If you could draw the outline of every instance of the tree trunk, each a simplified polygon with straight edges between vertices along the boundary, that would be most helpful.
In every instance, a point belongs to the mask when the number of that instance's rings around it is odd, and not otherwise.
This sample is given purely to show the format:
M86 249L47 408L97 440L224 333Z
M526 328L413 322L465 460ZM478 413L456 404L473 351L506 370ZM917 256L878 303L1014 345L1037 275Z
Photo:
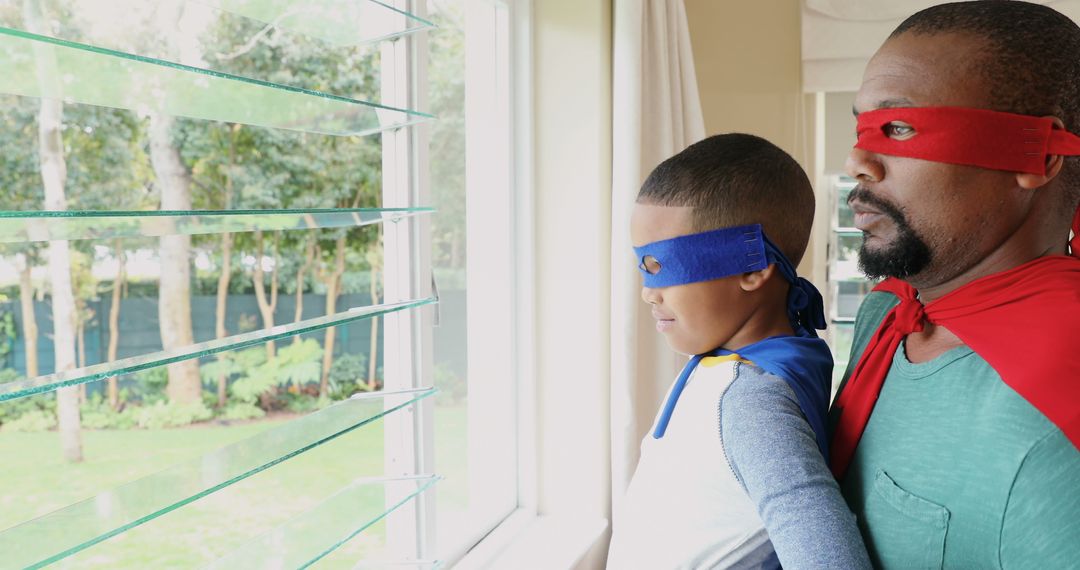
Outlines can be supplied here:
M54 354L55 372L61 372L75 368L75 305L72 287L68 241L49 241L48 260L52 300L52 313L54 325ZM39 158L46 210L66 211L65 185L66 181L66 165L63 153L62 128L62 105L61 100L42 98L38 118ZM63 455L70 462L82 461L81 423L77 387L68 387L57 390L57 417ZM54 54L50 46L36 44L34 48L37 73L43 94L56 96L60 94L59 77ZM38 0L24 0L24 16L29 31L40 34L48 34L45 24L46 20Z
M78 367L82 368L86 366L85 339L85 324L84 311L81 303L77 299L76 304L76 335L77 363ZM85 383L78 384L79 405L87 403L87 387Z
M222 237L222 252L223 260L217 286L215 317L215 337L220 340L228 335L225 324L228 289L231 277L231 256L233 241L231 233L224 233ZM217 404L220 409L227 405L227 381L228 377L224 374L219 374L217 381ZM219 361L224 358L225 353L220 353L218 357Z
M345 264L345 252L346 238L344 235L336 240L334 271L327 276L325 283L327 287L326 300L326 315L333 315L336 311L336 300L339 293L341 278L344 272ZM326 331L324 345L322 373L320 383L320 397L325 398L328 394L328 385L329 375L333 362L333 349L336 336L336 327L328 327Z
M222 264L217 286L215 314L215 337L220 340L228 335L225 323L227 304L228 289L231 279L231 255L233 244L233 238L231 233L224 233L222 237ZM232 171L235 164L237 132L241 129L241 124L233 124L230 130L230 141L228 167L225 172L225 186L224 209L231 210L234 185ZM227 388L228 376L224 374L219 374L217 380L217 408L224 408L227 404ZM226 353L219 353L218 361L226 359Z
M306 273L311 267L314 261L315 255L315 239L313 233L309 238L305 247L305 260L298 270L296 278L296 297L294 318L294 322L298 322L302 319L303 311L303 293ZM293 336L293 344L300 343L300 335Z
M18 258L21 264L20 273L20 302L22 313L22 325L25 349L26 371L27 378L36 378L39 374L37 343L38 335L38 330L33 302L33 289L31 281L31 271L30 256L26 254L19 254Z
M370 319L371 323L367 388L369 392L377 389L376 381L376 377L378 353L378 340L379 320L378 316ZM379 295L377 283L379 272L373 264L371 271L370 292L372 306L379 304Z
M123 249L121 240L117 239L114 243L114 250L118 265L117 274L114 280L109 317L109 341L107 358L108 362L116 361L118 352L120 303L126 280L126 255ZM119 400L118 379L115 375L107 379L107 397L109 406L115 410L119 409Z
M190 301L190 235L167 235L160 238L160 259L161 271L158 310L162 342L164 350L172 350L193 344ZM174 119L170 116L155 114L150 117L150 139L151 161L161 193L161 210L191 210L190 179L177 150L169 137ZM166 390L170 402L182 404L201 402L201 383L197 360L192 359L168 365L168 380Z
M265 328L272 328L274 324L274 312L276 308L278 284L278 264L276 259L277 247L275 238L274 257L274 267L272 271L272 279L270 300L268 301L265 291L264 272L262 265L264 250L264 239L261 231L255 230L256 248L256 259L253 277L253 285L258 306ZM266 343L267 360L273 360L276 353L274 340Z

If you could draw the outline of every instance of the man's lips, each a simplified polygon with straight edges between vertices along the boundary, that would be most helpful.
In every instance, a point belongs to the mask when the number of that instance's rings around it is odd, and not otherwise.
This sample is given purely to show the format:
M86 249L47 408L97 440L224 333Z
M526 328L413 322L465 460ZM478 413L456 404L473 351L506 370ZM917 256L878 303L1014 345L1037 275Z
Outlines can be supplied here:
M849 205L854 215L854 224L856 228L865 231L884 216L883 213L858 201L851 201Z

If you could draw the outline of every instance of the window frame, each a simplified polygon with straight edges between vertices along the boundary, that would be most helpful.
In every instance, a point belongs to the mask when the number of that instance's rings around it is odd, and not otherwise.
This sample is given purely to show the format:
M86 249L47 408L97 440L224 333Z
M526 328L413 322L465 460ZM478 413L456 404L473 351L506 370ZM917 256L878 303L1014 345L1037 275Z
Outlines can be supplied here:
M533 341L531 146L531 0L464 0L469 22L490 21L493 27L482 29L480 43L466 35L466 203L475 203L484 189L503 188L497 204L478 214L476 208L466 209L466 264L468 306L478 306L477 300L497 294L505 311L468 312L468 424L470 512L481 490L491 502L480 520L469 520L472 527L436 552L438 525L434 492L426 493L387 518L387 552L409 559L457 562L503 523L535 517L536 499L534 426ZM438 326L438 305L416 311L396 313L384 320L384 372L390 389L433 385L433 326ZM383 133L383 206L431 205L430 155L430 123ZM432 274L431 220L426 216L385 228L384 297L390 300L438 295ZM386 418L386 470L390 473L439 473L435 460L434 401L429 398L412 410ZM381 47L383 104L428 109L427 34L412 34ZM509 451L500 480L475 468L500 449L492 440L501 433L503 450ZM427 16L425 0L396 0L393 5L423 18ZM487 361L483 373L475 365L496 341L502 356L493 368ZM470 87L478 82L493 90L476 89L470 100ZM483 41L494 42L500 49L484 48ZM468 260L485 259L484 268ZM493 485L501 496L489 497ZM497 412L497 421L493 423L488 412ZM491 217L491 208L504 215Z

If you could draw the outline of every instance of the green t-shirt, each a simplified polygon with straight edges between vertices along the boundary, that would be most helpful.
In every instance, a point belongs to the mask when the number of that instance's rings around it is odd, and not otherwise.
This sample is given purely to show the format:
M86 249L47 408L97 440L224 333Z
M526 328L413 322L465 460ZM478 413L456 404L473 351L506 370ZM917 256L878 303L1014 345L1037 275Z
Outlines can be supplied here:
M967 347L953 349L930 361L916 364L908 362L901 342L874 409L840 487L857 519L873 562L882 568L1080 568L1080 452L1051 421L1004 383L988 363ZM888 293L870 293L860 308L846 380L885 314L898 302ZM1015 344L1016 358L1024 358L1024 344L1039 341L1036 334L1018 332Z

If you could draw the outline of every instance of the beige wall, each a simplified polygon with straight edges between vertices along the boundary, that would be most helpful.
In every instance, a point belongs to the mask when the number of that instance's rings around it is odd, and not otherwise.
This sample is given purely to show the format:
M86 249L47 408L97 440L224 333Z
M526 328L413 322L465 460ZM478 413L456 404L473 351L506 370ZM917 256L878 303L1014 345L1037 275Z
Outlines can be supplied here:
M798 0L727 1L723 0L685 0L700 95L707 133L746 132L766 138L795 157L816 184L820 168L814 140L814 124L817 108L816 96L802 93L801 64L801 27L800 4ZM827 199L819 194L814 229L807 252L797 270L824 289L827 234Z
M801 89L800 12L798 0L723 1L717 0L685 0L700 95L708 134L728 132L746 132L767 138L803 162L806 143L801 123L805 107Z

